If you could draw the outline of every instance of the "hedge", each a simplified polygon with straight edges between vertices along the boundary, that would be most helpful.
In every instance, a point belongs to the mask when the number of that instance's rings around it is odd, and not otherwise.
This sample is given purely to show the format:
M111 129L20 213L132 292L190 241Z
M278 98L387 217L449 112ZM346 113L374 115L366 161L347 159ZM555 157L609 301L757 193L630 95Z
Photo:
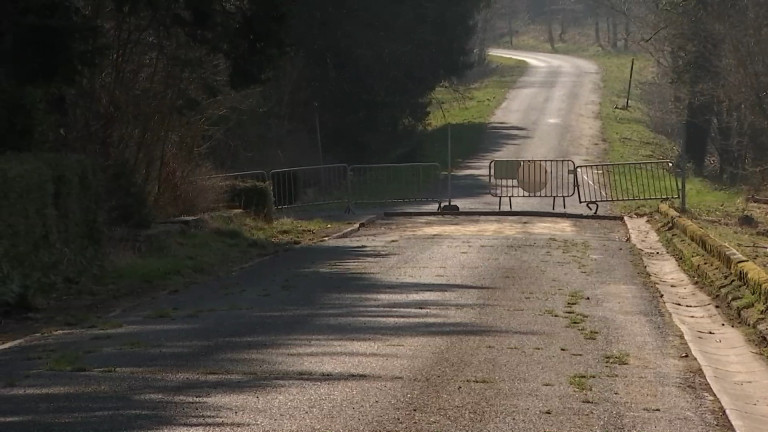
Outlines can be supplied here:
M101 266L104 229L101 213L101 193L93 165L85 158L53 154L0 154L0 251L0 308L11 306L28 308L44 306L65 287L75 284Z
M249 180L239 180L227 183L227 190L230 201L242 209L252 213L255 216L259 217L268 222L274 221L274 200L270 184L266 183Z

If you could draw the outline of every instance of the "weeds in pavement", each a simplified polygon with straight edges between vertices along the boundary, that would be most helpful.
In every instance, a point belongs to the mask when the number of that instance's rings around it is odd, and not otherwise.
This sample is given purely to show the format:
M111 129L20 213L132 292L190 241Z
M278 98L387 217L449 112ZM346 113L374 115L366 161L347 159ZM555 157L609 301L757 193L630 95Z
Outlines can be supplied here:
M156 309L146 314L144 318L153 319L168 319L173 318L173 310L169 309Z
M615 353L606 354L603 356L606 364L615 365L628 365L629 363L630 354L624 351L614 352Z
M76 352L68 351L53 355L48 361L45 368L46 371L61 372L85 372L89 368L82 363L82 355Z
M571 291L568 295L567 302L566 300L566 305L571 307L579 305L584 298L583 292L579 291Z
M569 377L569 383L575 390L583 392L587 392L593 390L589 380L596 378L596 376L591 374L582 374L575 374Z
M481 377L479 378L475 378L467 379L464 381L468 383L481 384L492 384L496 382L494 379L485 377Z
M111 330L118 329L123 327L123 323L116 321L105 321L107 322L102 322L98 324L97 325L97 329L102 330Z

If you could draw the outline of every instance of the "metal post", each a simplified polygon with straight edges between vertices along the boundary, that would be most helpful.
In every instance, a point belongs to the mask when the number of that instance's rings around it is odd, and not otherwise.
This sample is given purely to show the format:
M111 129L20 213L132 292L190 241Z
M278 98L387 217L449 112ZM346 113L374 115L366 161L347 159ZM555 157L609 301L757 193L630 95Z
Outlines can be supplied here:
M451 127L451 123L448 126L448 206L452 205L452 142Z
M625 109L629 109L630 105L630 100L632 85L634 69L635 62L635 58L632 59L630 74L629 83L626 102Z
M448 204L442 207L442 211L451 212L457 212L460 210L458 206L452 204L452 144L451 125L449 122L448 127Z

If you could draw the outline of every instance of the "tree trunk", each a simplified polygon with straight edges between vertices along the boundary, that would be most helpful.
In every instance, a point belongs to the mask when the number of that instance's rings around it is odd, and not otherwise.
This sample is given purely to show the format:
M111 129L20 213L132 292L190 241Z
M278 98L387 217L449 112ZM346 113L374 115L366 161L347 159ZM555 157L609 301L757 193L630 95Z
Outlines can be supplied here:
M610 16L606 16L606 27L607 47L611 48L610 47L612 46L611 35L612 34L611 29L611 21Z
M595 24L594 28L595 36L595 44L601 48L601 49L605 49L602 43L600 29L600 21L599 16L595 16Z
M618 27L615 14L612 14L611 18L611 48L615 51L618 47Z
M553 52L556 51L555 39L554 35L553 26L553 21L551 15L551 11L548 16L548 41Z
M560 21L560 32L558 38L561 43L566 43L566 38L565 40L567 30L566 29L565 18L561 14Z
M630 41L631 25L629 15L627 15L626 17L625 15L624 42L624 50L627 51L629 50Z
M694 171L698 176L703 173L708 144L708 140L710 133L713 107L710 99L702 97L696 98L697 90L691 89L691 96L687 105L685 145L687 158L694 165Z

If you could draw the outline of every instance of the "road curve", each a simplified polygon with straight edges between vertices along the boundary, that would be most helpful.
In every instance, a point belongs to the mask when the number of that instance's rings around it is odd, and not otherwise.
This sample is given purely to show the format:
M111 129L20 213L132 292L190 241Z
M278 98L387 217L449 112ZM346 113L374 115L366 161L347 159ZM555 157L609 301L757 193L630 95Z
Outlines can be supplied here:
M498 203L488 193L488 163L495 159L570 159L578 163L598 161L602 148L598 114L601 88L600 73L598 66L587 60L561 55L497 49L488 51L493 55L519 59L529 63L529 68L491 119L481 151L477 156L463 164L456 172L454 196L462 209L471 210L493 210ZM515 199L512 207L517 210L551 210L552 200L540 199ZM568 210L574 212L583 210L576 199L572 198L567 201Z

